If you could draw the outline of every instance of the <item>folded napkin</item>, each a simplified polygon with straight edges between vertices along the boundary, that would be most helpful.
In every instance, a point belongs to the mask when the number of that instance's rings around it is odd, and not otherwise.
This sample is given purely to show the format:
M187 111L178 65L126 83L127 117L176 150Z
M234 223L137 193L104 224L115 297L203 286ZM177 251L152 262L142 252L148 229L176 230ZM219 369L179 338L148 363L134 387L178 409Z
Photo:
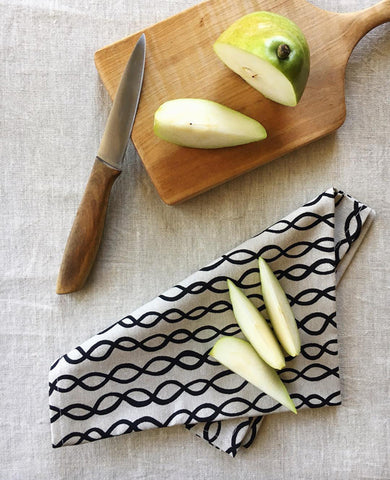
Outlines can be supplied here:
M302 345L301 354L294 359L287 357L286 367L280 374L297 409L337 405L341 404L337 342L336 303L336 287L374 218L373 210L340 191L331 188L275 224L214 261L155 299L58 359L51 368L49 376L49 397L53 447L78 444L152 428L182 425L211 444L235 457L239 447L248 447L255 438L264 415L286 411L284 407L209 357L208 353L220 335L242 335L233 315L226 280L231 278L241 287L263 314L267 317L261 293L257 259L261 255L269 264L282 284L297 319Z

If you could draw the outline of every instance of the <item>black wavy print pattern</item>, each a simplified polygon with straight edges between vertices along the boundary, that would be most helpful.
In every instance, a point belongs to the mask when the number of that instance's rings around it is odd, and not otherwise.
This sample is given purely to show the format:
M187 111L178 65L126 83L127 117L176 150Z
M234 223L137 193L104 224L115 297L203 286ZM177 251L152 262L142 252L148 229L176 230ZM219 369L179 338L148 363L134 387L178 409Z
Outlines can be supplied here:
M335 209L345 205L346 195L332 188L285 218L203 268L190 277L57 360L50 369L49 391L53 447L72 445L152 428L182 424L209 443L235 456L240 447L248 448L254 441L264 415L286 409L208 356L208 352L220 335L242 335L233 317L226 281L232 277L265 316L257 260L260 255L266 259L283 285L296 316L302 342L302 352L298 358L287 358L286 368L280 373L298 409L337 405L341 402L338 365L336 307L336 267L361 232L365 206L351 199L340 237L335 240Z

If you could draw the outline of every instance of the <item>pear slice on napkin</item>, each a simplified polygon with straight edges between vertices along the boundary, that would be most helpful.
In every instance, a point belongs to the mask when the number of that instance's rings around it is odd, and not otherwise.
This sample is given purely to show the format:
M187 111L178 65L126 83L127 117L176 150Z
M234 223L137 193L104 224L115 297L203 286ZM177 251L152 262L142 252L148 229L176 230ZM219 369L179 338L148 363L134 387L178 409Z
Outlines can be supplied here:
M279 377L276 371L260 358L250 343L237 337L222 337L216 343L209 354L230 370L239 375L253 385L258 388L294 413L297 413L295 406L285 386Z
M301 345L297 324L293 313L285 293L274 273L264 259L260 257L259 262L262 291L265 304L268 313L270 317L271 323L275 333L279 341L287 353L294 357L300 353Z
M281 369L285 367L285 361L283 353L271 329L264 318L251 301L243 292L240 288L235 285L229 278L227 281L234 314L238 324L246 338L248 339L257 353L267 364L276 369Z

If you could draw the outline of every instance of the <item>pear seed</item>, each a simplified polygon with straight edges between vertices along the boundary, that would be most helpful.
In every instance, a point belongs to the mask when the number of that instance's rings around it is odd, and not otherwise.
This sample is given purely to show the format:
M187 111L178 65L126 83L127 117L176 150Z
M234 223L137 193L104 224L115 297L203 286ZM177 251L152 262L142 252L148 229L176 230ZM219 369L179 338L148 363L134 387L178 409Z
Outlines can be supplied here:
M253 70L248 67L243 67L243 69L245 72L246 73L250 76L252 77L250 78L255 78L259 75L253 71Z

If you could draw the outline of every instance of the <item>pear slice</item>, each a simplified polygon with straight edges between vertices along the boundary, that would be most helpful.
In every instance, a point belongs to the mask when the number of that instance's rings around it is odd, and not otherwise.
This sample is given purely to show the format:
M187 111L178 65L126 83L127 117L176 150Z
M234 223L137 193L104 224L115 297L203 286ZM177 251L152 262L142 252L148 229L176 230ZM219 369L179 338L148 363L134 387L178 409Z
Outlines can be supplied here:
M304 34L296 24L287 18L272 12L261 11L251 13L240 18L236 21L222 33L213 46L215 53L225 64L229 68L266 97L278 103L288 106L296 106L304 92L310 71L310 50Z
M272 270L264 259L260 257L259 262L261 285L264 302L272 325L275 333L279 341L287 353L291 356L295 357L300 353L301 345L297 324L293 313L285 293Z
M256 387L258 388L294 413L297 413L295 406L285 386L278 375L276 371L261 359L249 342L235 337L222 337L216 343L209 354L227 368L240 376Z
M204 99L185 98L167 101L159 107L154 116L154 132L159 138L181 146L194 148L211 149L241 145L262 140L268 137L265 128L257 121L239 112L218 103Z
M243 333L263 360L272 367L276 369L281 369L285 367L285 359L281 348L267 322L249 298L244 294L242 290L238 287L228 278L229 292L235 318Z

